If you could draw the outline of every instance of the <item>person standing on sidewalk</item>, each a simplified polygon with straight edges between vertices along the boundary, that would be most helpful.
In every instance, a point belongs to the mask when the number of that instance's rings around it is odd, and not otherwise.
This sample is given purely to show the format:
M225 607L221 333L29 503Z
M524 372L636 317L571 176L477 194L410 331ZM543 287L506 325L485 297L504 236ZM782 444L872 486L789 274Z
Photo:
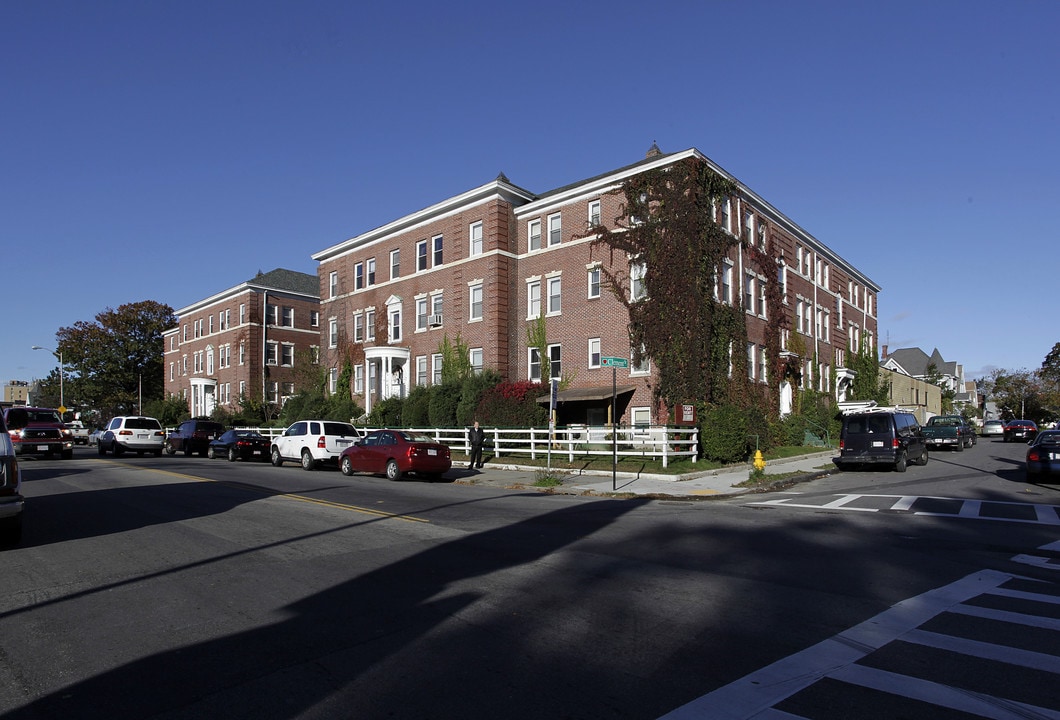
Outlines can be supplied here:
M479 422L476 420L469 432L469 440L471 449L468 468L476 467L483 468L482 455L482 450L485 438L484 430L480 426Z

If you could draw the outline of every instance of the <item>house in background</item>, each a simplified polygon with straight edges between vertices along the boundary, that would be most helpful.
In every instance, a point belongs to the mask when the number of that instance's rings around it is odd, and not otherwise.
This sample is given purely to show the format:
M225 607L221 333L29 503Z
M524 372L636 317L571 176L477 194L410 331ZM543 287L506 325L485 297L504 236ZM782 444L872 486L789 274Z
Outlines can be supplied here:
M181 396L187 400L191 417L209 416L218 405L234 411L243 397L281 406L284 398L297 392L294 368L298 358L313 360L317 359L320 339L319 281L317 276L285 269L276 269L177 310L178 326L163 332L166 396Z
M977 395L974 391L968 393L968 382L965 380L963 366L956 362L945 360L937 348L929 355L919 348L904 348L889 352L887 346L882 346L880 368L923 381L931 386L954 393L954 405L957 410L970 403L978 408Z
M650 358L634 364L626 309L603 283L604 268L631 278L631 293L638 293L637 277L644 267L621 253L593 251L587 228L601 223L612 229L628 221L619 192L624 182L640 173L696 158L736 185L736 192L709 209L715 221L738 240L716 270L717 301L744 308L748 338L746 348L730 348L745 357L749 379L777 391L782 413L790 408L794 387L768 375L776 359L768 356L764 335L770 316L766 301L769 283L779 283L789 329L781 336L785 358L798 346L802 386L844 397L854 374L847 366L846 348L875 347L878 284L695 149L665 155L654 144L642 161L540 194L518 187L504 176L317 252L322 318L321 361L330 373L332 392L347 391L337 386L343 364L352 361L351 391L368 412L380 399L405 396L411 387L440 383L443 339L462 341L473 369L493 368L508 380L549 381L542 372L547 357L551 377L568 381L558 397L558 423L607 423L613 370L603 361L614 356L629 365L617 371L618 420L639 426L668 421L653 405L651 385L658 371ZM530 342L532 330L544 318L545 343ZM770 249L777 260L762 268L753 259Z

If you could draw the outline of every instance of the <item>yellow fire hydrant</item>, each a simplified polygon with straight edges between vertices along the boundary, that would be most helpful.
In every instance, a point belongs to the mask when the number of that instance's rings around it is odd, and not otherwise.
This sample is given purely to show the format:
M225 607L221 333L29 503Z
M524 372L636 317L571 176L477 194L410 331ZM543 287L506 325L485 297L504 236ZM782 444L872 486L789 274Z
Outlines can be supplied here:
M760 450L756 450L753 462L753 466L756 470L760 472L764 470L766 466L766 463Z

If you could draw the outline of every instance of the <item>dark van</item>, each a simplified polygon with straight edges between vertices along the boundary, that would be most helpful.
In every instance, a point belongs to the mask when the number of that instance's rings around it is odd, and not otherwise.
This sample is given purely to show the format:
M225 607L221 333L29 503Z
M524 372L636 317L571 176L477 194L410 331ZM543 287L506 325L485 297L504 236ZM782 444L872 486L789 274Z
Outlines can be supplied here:
M904 472L910 462L925 466L928 461L928 450L918 422L912 413L896 410L874 410L852 412L844 415L840 437L840 456L832 459L839 469L848 469L860 465L888 465L898 472Z

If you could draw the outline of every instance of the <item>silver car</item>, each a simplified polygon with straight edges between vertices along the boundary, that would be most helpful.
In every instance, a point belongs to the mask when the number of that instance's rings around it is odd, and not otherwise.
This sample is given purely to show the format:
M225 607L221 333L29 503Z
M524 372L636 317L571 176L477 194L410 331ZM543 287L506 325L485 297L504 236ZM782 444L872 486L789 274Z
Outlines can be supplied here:
M1000 420L988 420L983 424L982 433L983 437L994 436L1003 436L1004 432L1004 423Z
M157 456L162 456L165 439L165 434L158 419L142 416L119 416L111 419L98 442L98 454L104 457L108 451L119 457L126 451L136 452L139 456L149 451Z

